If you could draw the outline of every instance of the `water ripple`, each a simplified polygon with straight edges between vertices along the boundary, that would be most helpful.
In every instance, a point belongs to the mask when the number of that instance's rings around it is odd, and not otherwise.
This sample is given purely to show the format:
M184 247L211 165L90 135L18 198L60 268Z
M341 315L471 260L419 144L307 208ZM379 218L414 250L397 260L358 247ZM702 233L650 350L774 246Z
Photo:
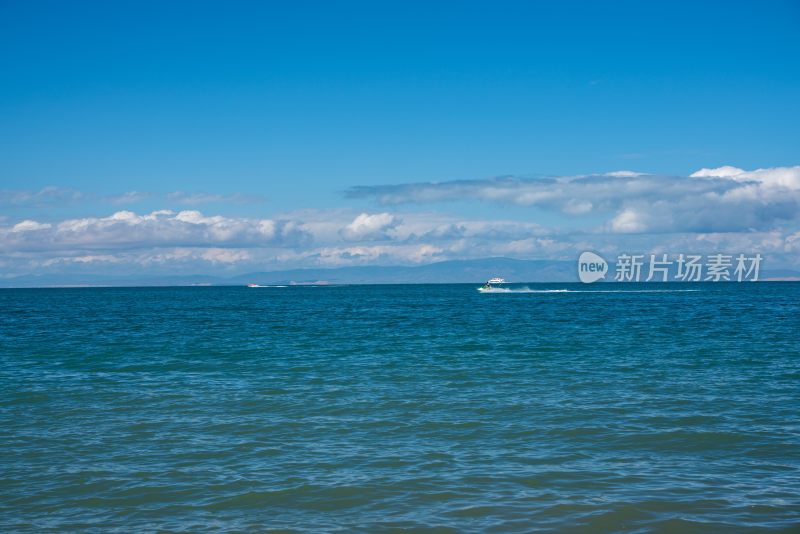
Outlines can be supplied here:
M667 291L660 285L613 291L554 285L496 296L478 294L473 286L289 287L258 291L239 288L0 290L0 426L0 529L7 531L165 531L560 532L724 532L789 531L800 526L800 337L800 284L780 284L700 284L691 291Z

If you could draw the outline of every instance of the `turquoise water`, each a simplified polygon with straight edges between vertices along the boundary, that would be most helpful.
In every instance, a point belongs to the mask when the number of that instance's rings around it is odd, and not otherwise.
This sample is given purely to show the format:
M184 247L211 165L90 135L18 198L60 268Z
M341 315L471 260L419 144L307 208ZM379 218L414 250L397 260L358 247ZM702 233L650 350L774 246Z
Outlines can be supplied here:
M472 285L250 288L168 288L0 290L0 531L216 531L284 529L302 531L544 531L721 532L790 531L800 524L800 283L631 285L536 285L533 292L479 294Z

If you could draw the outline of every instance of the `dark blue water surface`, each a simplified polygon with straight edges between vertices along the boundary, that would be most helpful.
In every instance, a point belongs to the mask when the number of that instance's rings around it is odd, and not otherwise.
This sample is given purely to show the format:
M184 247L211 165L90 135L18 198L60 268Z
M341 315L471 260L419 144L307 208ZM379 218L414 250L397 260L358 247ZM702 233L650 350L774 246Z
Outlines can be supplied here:
M173 288L0 290L0 531L258 531L277 529L304 531L528 531L747 532L800 528L800 283L742 284L536 285L533 292L480 294L469 285L248 288Z

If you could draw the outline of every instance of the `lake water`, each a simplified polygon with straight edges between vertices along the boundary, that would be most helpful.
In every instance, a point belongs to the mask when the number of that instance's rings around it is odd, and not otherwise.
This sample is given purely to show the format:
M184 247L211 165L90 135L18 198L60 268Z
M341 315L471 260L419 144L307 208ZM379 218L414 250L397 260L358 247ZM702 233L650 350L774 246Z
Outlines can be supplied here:
M0 531L295 531L528 532L533 531L728 532L789 531L800 527L800 283L536 285L506 293L479 294L472 285L227 288L0 289Z

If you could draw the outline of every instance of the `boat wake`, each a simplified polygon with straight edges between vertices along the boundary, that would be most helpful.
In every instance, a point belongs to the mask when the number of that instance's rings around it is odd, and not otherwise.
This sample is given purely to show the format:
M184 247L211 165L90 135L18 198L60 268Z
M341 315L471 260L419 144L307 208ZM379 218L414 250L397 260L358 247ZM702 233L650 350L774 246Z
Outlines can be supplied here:
M559 293L570 292L570 290L564 289L532 289L528 287L512 288L504 288L495 287L491 288L479 288L478 290L482 293Z
M491 288L487 289L481 288L477 289L482 293L499 293L503 294L510 293L600 293L659 293L682 292L697 292L701 289L654 289L650 290L646 289L628 290L623 289L605 290L598 289L594 290L589 289L583 290L559 289L532 289L525 286L517 288Z

